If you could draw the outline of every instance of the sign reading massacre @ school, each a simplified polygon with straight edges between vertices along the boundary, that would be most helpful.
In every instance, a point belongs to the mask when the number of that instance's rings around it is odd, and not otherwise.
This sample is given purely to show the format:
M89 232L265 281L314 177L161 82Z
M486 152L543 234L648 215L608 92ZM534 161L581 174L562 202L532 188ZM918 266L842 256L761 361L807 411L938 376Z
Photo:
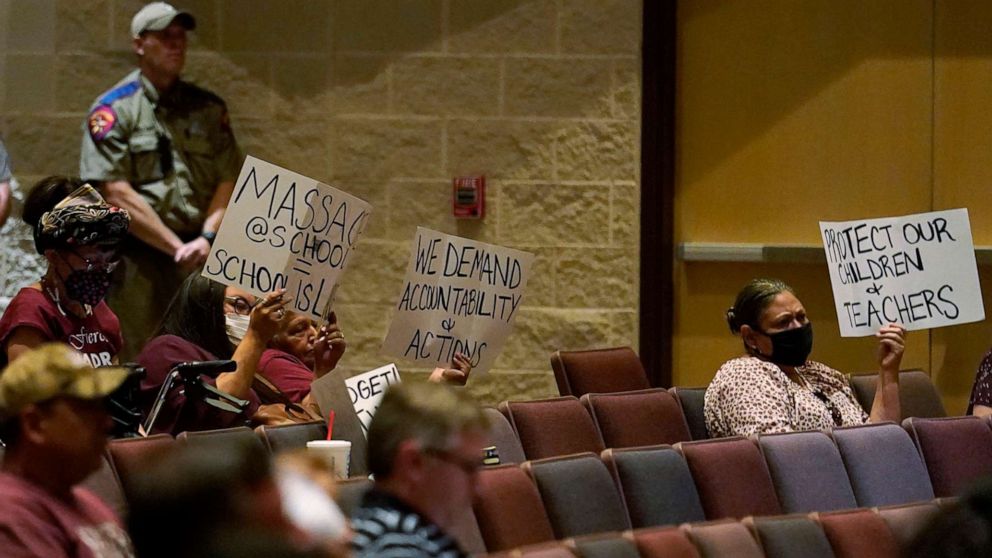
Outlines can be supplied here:
M261 296L278 288L285 288L290 299L289 308L319 320L325 316L340 277L359 238L365 230L372 209L369 204L345 192L248 155L237 180L221 226L201 275L226 285L237 286L257 296Z
M413 243L406 277L392 323L383 344L383 354L407 358L418 362L448 367L455 353L461 353L471 360L474 371L484 373L492 366L512 328L513 321L519 311L534 256L529 253L457 237L419 227Z
M887 323L900 323L910 331L980 321L985 317L967 209L956 209L900 217L844 222L819 222L825 249L842 337L870 336Z

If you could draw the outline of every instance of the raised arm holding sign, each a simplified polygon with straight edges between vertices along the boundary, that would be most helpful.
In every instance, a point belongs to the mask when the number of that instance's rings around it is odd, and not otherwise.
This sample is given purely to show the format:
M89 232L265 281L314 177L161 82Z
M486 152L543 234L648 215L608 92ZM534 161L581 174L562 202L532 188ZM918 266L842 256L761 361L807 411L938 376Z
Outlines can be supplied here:
M226 285L237 286L257 296L276 288L286 288L292 310L322 321L327 314L339 280L367 224L372 208L369 204L350 194L291 171L249 156L242 167L222 224L203 270L203 275Z
M845 337L871 335L887 323L901 323L909 330L926 329L979 321L985 318L967 209L956 209L901 217L841 222L821 222L820 227L827 259L841 334Z
M392 323L383 345L383 353L424 363L445 365L453 360L456 354L462 353L474 368L485 372L492 366L512 328L513 321L518 313L534 256L525 252L457 237L419 227L411 249L407 274Z

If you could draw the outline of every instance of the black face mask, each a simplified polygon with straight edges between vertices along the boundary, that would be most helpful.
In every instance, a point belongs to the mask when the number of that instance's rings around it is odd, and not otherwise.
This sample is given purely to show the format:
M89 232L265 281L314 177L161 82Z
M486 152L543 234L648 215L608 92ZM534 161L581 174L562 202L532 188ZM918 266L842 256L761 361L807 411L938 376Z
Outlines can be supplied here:
M813 343L812 323L808 323L800 327L770 334L761 331L772 340L772 354L762 356L773 363L786 366L801 366L805 363L812 349Z
M70 299L84 305L95 306L104 299L111 285L111 272L116 264L100 266L90 265L87 259L87 269L72 269L68 275L64 277L57 270L64 287L66 296ZM66 262L65 258L59 253L59 258Z
M65 278L64 283L67 297L83 304L94 306L104 299L110 287L111 277L109 272L101 270L92 270L88 271L74 270Z

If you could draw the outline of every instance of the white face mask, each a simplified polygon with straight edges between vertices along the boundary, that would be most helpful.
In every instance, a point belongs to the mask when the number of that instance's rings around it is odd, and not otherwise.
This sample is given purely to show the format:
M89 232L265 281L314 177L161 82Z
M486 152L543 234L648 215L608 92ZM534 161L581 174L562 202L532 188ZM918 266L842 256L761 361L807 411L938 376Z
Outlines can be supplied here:
M229 341L235 346L239 344L246 334L250 321L250 317L234 313L229 313L225 315L225 327Z

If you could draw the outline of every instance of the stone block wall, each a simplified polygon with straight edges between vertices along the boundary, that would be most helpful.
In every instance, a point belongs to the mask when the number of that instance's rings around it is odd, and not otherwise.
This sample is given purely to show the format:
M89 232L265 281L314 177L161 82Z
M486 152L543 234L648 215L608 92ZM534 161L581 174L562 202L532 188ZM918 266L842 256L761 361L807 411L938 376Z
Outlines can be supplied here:
M191 0L175 3L194 12L200 25L191 42L186 77L227 99L238 140L248 153L343 188L373 203L376 211L340 291L338 311L350 345L341 365L356 373L389 361L377 353L399 294L411 238L417 225L537 253L537 262L516 328L490 376L473 378L470 389L484 402L557 394L547 355L557 348L574 349L637 343L641 1L635 0ZM125 74L133 63L127 28L141 2L134 0L0 0L0 132L11 153L19 191L49 173L77 173L81 124L91 101ZM0 294L7 296L40 273L30 262L30 237L23 227L7 225L0 257ZM480 222L455 221L450 210L452 177L482 173L487 179L487 216ZM400 369L414 375L425 371L400 361Z

